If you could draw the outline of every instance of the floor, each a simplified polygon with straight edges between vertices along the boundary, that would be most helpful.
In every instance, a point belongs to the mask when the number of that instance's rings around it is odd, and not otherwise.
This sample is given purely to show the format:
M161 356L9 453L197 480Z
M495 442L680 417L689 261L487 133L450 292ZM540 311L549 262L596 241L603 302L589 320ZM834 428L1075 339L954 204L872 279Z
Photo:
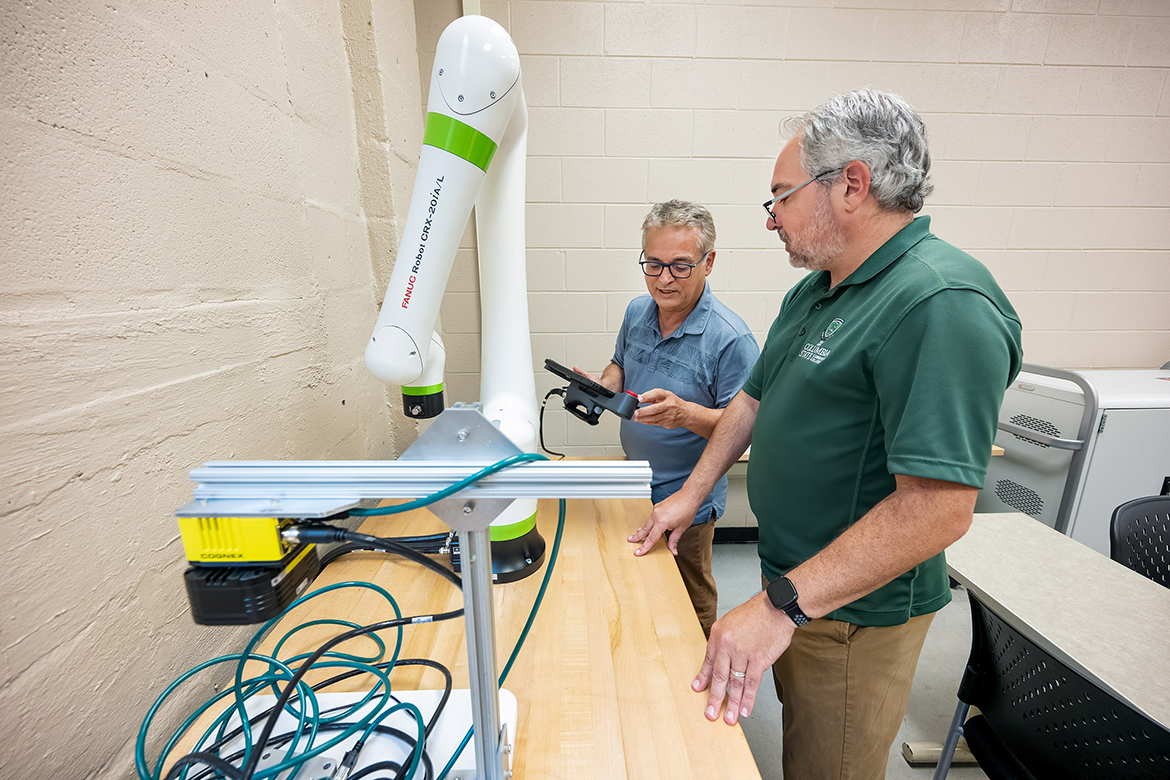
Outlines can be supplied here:
M955 589L953 602L940 611L933 622L920 658L905 719L891 750L887 770L887 780L931 780L935 767L910 767L901 756L902 742L942 742L956 706L955 694L970 648L970 619L965 592ZM713 547L713 571L719 590L719 616L760 591L759 563L755 544L720 543ZM778 780L781 776L781 710L770 675L766 675L752 716L742 721L745 734L764 780ZM977 766L952 767L948 777L952 780L985 780L986 776Z

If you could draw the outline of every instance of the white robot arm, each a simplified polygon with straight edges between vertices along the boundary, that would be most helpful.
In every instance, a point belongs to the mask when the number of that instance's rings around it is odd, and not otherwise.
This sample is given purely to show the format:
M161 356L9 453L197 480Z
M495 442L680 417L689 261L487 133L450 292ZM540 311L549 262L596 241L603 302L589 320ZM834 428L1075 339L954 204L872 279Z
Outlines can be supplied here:
M523 451L536 452L537 408L528 319L524 227L527 114L517 50L504 28L484 16L466 16L453 21L440 37L432 73L425 129L415 186L400 248L378 319L364 355L370 373L388 384L402 386L405 415L416 418L434 417L443 410L444 348L434 326L459 242L475 205L481 288L481 412ZM517 500L492 525L493 543L514 540L516 564L524 569L540 564L544 543L535 532L535 500ZM496 549L498 579L513 579L499 569L509 567L504 550Z
M516 454L484 421L484 417L522 451L536 451L537 412L525 283L524 198L527 119L517 51L507 33L492 20L472 16L453 21L439 41L416 183L401 245L377 323L365 351L366 366L382 381L402 387L408 417L435 417L442 411L444 349L434 327L456 251L474 204L477 214L482 320L481 416L470 409L453 409L420 437L421 451L438 442L440 466L464 465L484 453ZM320 569L313 544L346 538L346 531L317 523L354 508L361 499L415 497L439 487L431 470L414 468L428 456L408 450L397 462L212 462L192 472L196 498L177 510L190 567L184 576L196 621L210 625L251 623L274 618L304 591ZM546 544L536 529L536 498L512 499L515 494L573 498L649 497L651 472L645 462L616 464L548 464L543 477L509 481L521 471L512 469L469 498L463 492L429 505L459 533L477 777L504 778L504 741L514 738L500 728L491 580L516 581L540 569ZM467 441L471 456L451 455L450 440Z

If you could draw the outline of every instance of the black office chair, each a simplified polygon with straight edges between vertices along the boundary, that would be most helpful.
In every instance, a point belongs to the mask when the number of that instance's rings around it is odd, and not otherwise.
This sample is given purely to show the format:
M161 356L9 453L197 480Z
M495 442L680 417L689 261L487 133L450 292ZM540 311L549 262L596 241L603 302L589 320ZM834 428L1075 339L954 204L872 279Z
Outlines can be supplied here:
M1170 496L1152 496L1135 499L1120 505L1113 513L1110 529L1110 556L1113 560L1170 589Z
M969 591L973 630L971 653L958 691L959 704L934 778L945 779L959 736L963 736L983 771L993 780L1059 780L1122 778L1161 780L1170 777L1170 731L1098 687L1056 659L1001 619ZM971 705L982 711L964 722Z

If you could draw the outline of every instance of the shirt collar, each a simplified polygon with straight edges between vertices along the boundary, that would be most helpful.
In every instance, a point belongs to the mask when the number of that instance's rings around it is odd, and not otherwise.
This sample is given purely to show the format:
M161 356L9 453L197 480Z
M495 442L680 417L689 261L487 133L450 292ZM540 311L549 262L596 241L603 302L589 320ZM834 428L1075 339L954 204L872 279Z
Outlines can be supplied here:
M920 216L911 221L868 257L860 266L837 286L841 287L867 282L902 256L911 248L929 235L930 216Z
M703 291L695 306L678 328L668 338L684 335L693 335L703 333L711 313L714 296L710 289L709 282L705 281ZM661 332L659 328L659 315L657 303L648 308L646 315L646 322L662 340Z

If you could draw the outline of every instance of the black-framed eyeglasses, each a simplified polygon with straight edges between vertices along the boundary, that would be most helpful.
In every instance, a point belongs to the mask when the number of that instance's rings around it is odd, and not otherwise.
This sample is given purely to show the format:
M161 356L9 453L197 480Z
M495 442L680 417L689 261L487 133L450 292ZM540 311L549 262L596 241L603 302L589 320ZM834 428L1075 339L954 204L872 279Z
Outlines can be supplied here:
M777 221L772 208L773 204L782 203L789 197L802 188L828 175L839 172L844 168L837 168L825 171L812 177L803 183L787 190L762 204L769 217L776 223Z
M644 250L640 255L639 263L645 276L658 277L668 268L675 279L686 279L690 277L693 269L703 262L707 258L707 254L697 263L686 263L679 261L666 263L644 259Z

